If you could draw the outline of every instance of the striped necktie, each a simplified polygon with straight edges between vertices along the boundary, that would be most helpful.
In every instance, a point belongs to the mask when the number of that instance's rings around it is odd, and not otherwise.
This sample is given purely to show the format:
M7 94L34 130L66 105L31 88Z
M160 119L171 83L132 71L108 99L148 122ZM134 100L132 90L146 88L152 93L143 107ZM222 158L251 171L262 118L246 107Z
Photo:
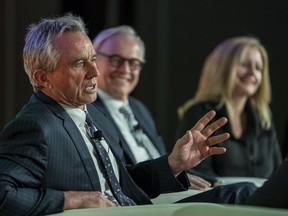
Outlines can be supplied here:
M91 139L91 141L100 159L100 163L105 174L104 175L105 178L108 183L113 194L116 199L121 206L129 206L136 205L135 202L124 194L119 183L117 179L110 160L109 156L107 152L103 146L100 141L102 138L102 132L98 130L97 129L93 123L92 119L88 112L86 112L86 122L87 126L86 128L89 135Z
M160 155L159 151L157 150L155 146L148 137L143 131L138 122L135 118L133 113L131 109L128 104L124 104L119 110L120 113L122 113L126 120L129 126L131 134L132 134L138 145L143 147L146 151L149 156L150 159L154 159L159 157Z

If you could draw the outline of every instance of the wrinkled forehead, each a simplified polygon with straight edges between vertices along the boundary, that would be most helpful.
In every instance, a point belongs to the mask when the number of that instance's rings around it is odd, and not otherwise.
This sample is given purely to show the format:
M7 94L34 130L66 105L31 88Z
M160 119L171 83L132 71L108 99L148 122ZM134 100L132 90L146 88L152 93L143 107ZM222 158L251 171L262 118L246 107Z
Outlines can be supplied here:
M58 52L62 54L77 53L84 53L86 52L90 54L94 54L95 52L93 45L91 41L87 35L81 32L65 32L62 36L55 38L53 42L54 47Z

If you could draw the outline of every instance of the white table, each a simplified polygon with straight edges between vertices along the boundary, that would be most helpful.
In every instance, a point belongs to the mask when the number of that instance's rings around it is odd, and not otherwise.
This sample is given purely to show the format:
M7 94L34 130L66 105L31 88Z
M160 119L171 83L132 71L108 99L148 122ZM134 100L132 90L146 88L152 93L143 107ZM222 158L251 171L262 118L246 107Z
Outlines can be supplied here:
M261 187L265 181L266 181L268 180L264 178L250 177L218 177L218 178L224 185L226 184L230 184L240 182L250 182L254 183L257 187Z
M145 205L129 207L100 208L81 209L73 210L68 210L58 214L53 214L53 216L288 216L288 210L254 207L231 205L221 205L209 203L182 203L180 204L169 204L149 205Z
M200 193L204 191L210 190L212 188L209 188L205 190L195 190L191 189L187 191L173 193L163 194L154 199L152 199L152 202L155 204L166 204L173 203L177 201L196 194ZM241 182L250 182L254 183L257 187L261 187L262 185L267 179L262 178L248 177L220 177L218 178L222 183L224 185L231 184Z
M199 190L189 190L183 192L163 194L156 198L152 200L155 205L145 205L129 207L100 208L81 209L73 210L68 210L58 214L53 214L53 216L159 216L227 216L288 216L288 210L284 209L277 209L257 207L244 206L236 205L224 205L209 203L183 203L171 204L181 199L203 192ZM228 184L240 182L253 182L257 186L261 186L267 179L256 178L238 177L225 177L223 178L219 178L223 184Z
M209 188L205 190L198 190L190 189L186 191L181 192L177 192L173 193L162 194L156 198L154 199L152 199L153 204L171 204L177 201L196 194L201 193L204 191L210 190L210 188Z

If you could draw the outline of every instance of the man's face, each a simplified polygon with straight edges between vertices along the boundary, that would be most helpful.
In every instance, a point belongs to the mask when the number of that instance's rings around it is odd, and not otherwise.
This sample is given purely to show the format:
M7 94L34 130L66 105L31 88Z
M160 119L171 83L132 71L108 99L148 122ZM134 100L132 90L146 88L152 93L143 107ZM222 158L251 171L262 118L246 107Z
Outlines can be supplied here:
M47 77L48 83L43 90L48 95L58 102L71 107L77 107L82 108L84 104L90 103L96 100L97 81L97 77L99 74L96 64L96 54L93 46L88 36L80 32L66 32L61 37L54 39L54 46L60 55L60 60L56 70L50 73L47 73Z
M117 100L126 101L129 95L134 89L138 83L140 74L141 67L135 69L131 64L135 65L141 58L141 52L140 48L137 43L135 37L128 35L122 35L118 34L120 35L115 35L105 41L104 42L97 51L97 65L100 72L99 80L99 88L107 93ZM128 61L126 60L121 62L121 57L130 60ZM114 56L113 58L110 56Z

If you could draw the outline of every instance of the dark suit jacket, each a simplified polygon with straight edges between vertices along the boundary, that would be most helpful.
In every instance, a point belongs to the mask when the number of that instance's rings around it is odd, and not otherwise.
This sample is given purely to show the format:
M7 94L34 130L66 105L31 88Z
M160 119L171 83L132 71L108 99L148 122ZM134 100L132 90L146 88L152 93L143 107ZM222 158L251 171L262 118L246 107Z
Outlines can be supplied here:
M86 145L77 127L69 116L61 106L43 93L36 93L17 115L0 133L0 215L36 215L49 214L63 211L64 196L63 191L99 191L100 187L98 175ZM124 193L138 204L147 204L152 203L148 197L154 197L163 192L184 190L188 188L188 183L185 173L181 174L177 179L173 176L168 166L167 157L162 157L158 159L126 168L121 161L123 160L123 153L119 141L118 135L113 126L107 119L95 106L87 105L87 108L95 124L102 132L110 147L113 152L118 163L120 176L120 183ZM135 184L135 182L144 189L146 193Z
M214 134L215 135L226 132L230 133L230 138L224 142L218 144L215 146L221 146L226 148L227 150L225 154L217 155L213 155L200 163L195 169L196 170L205 174L213 176L245 176L267 178L271 175L282 162L282 157L278 141L276 130L272 120L272 126L267 130L262 128L259 115L250 102L247 102L245 108L247 114L248 123L246 131L241 138L236 138L233 134L231 125L228 120L227 124L217 130ZM180 122L178 128L178 135L181 134L197 122L200 117L209 111L214 110L217 112L214 120L224 116L229 117L226 105L219 107L219 100L213 101L204 101L196 104L189 108Z
M146 135L147 135L161 155L167 154L166 153L166 149L162 138L158 133L156 128L155 123L150 112L149 111L143 103L135 98L130 96L129 99L129 104L133 112L136 119ZM136 164L136 161L133 155L127 142L123 136L117 125L113 119L109 111L106 107L101 98L98 96L96 101L92 103L101 110L102 110L104 114L111 122L115 127L122 144L122 147L124 152L125 160L127 164Z
M154 120L150 112L144 104L139 100L129 95L128 101L129 99L129 104L133 112L136 119L146 135L148 136L154 145L159 151L160 155L166 154L166 150L165 145L162 138L159 134L156 128ZM96 101L93 102L94 105L99 108L115 127L121 141L124 154L125 162L128 164L136 164L136 161L125 138L123 136L117 125L113 119L109 111L105 105L100 97L98 96ZM190 169L186 171L193 175L199 176L212 183L213 184L219 180L211 176L204 175L204 174L193 169Z

